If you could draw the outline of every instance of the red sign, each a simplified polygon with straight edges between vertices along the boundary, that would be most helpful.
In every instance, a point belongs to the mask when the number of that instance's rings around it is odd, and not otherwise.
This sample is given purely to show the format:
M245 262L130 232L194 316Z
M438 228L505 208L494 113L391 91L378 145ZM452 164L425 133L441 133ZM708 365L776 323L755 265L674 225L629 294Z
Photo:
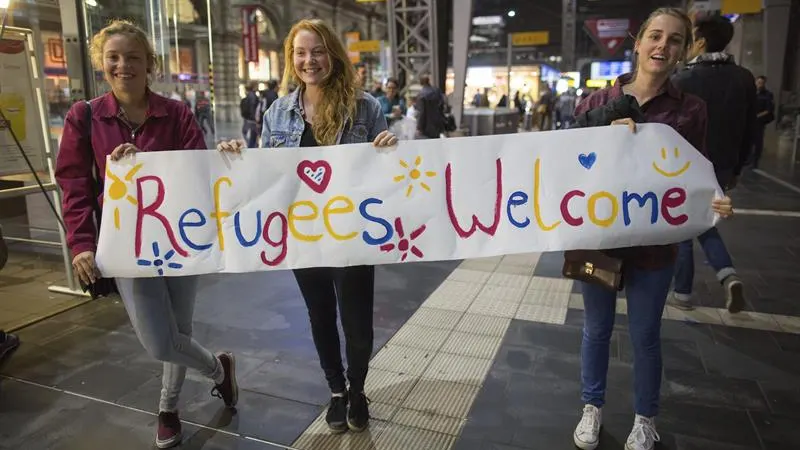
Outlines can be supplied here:
M259 59L258 30L258 23L257 14L258 6L241 6L242 33L242 43L245 61L258 63Z
M590 19L585 21L585 26L590 35L609 56L614 56L622 46L626 38L631 34L632 24L629 19Z

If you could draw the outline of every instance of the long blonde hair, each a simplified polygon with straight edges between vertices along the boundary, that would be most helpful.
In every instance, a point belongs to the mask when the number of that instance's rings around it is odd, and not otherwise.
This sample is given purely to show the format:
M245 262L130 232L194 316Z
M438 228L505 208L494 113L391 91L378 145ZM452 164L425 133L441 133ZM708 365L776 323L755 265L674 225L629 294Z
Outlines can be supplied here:
M316 107L316 116L314 122L313 133L316 140L320 145L335 145L338 133L347 120L354 119L359 88L356 81L356 72L348 57L344 45L330 26L318 19L305 19L296 23L289 32L284 42L285 68L282 82L284 90L288 84L294 82L302 92L305 88L305 84L295 71L293 58L294 54L293 42L296 35L300 30L307 30L316 33L322 40L330 61L330 71L321 86L322 93L320 102Z

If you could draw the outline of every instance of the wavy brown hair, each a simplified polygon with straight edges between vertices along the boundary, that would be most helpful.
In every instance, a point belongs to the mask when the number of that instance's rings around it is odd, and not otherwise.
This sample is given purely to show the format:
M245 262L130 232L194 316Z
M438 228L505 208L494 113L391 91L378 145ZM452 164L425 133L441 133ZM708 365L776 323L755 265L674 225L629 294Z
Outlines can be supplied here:
M148 38L146 32L132 22L125 20L115 19L110 21L108 25L102 29L91 38L90 47L90 56L92 64L96 70L103 70L103 53L105 44L113 35L124 35L134 39L144 48L146 55L148 66L148 73L152 74L157 68L157 59L153 45Z
M356 81L356 72L347 55L344 45L330 26L318 19L305 19L296 23L289 32L284 42L285 68L282 82L285 89L288 84L294 82L302 92L305 88L305 84L295 71L293 58L294 54L293 42L296 35L300 30L307 30L316 33L322 40L330 61L330 70L321 86L322 93L320 102L316 107L316 117L314 121L313 132L316 141L321 145L334 145L339 131L346 122L354 119L359 88Z

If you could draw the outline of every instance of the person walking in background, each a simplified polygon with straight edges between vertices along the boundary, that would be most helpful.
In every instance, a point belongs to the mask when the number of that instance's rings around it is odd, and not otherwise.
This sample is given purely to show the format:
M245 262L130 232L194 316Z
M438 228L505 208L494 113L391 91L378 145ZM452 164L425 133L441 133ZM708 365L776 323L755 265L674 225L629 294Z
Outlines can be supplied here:
M653 12L640 28L635 40L636 66L634 73L621 75L612 87L595 92L579 105L576 111L576 123L582 126L624 125L636 133L637 122L663 123L672 127L701 152L705 153L706 115L705 103L699 97L679 91L669 80L679 62L685 59L692 43L692 22L682 10L674 8L660 8ZM673 276L675 263L675 245L619 248L601 251L607 256L621 262L628 312L628 327L634 355L634 424L624 446L625 450L653 450L655 443L660 440L655 423L659 410L662 374L661 319ZM582 450L595 450L599 444L605 402L611 340L616 313L617 291L600 284L581 282L584 305L584 324L581 348L581 374L583 413L573 435L574 444ZM713 200L710 209L723 218L732 214L731 200L726 198Z
M773 93L766 89L767 77L762 75L756 78L757 118L757 124L753 138L751 162L753 168L758 168L763 152L766 126L775 120L775 106Z
M556 103L556 111L558 118L558 129L567 129L571 127L574 122L574 112L577 105L577 96L574 88L569 88L567 91L560 95Z
M261 148L295 148L371 142L377 147L394 146L397 142L396 136L389 132L379 102L360 86L355 69L349 62L344 45L331 27L321 20L300 20L290 30L284 44L285 64L284 83L296 81L299 87L293 94L282 97L267 111L262 127ZM337 268L323 267L297 269L293 271L308 310L313 340L331 393L331 399L326 414L326 422L332 433L365 430L369 423L368 401L364 390L368 367L373 348L374 266L362 265ZM343 368L339 332L337 326L337 310L340 315L345 341L347 372ZM221 151L240 151L244 144L239 141L221 142L218 147Z
M190 109L180 101L165 98L149 90L149 78L156 69L156 55L146 33L128 21L114 20L93 37L90 44L91 60L96 70L101 70L112 91L88 102L77 102L67 114L56 163L55 178L63 193L63 217L66 225L67 245L73 257L73 266L82 283L89 285L97 282L100 276L95 261L96 241L99 233L93 221L101 216L103 197L102 184L107 174L106 157L114 161L141 151L189 150L206 148L204 137ZM222 399L226 407L235 407L238 397L234 356L227 352L213 354L192 338L192 321L197 288L197 276L158 277L148 278L116 278L116 285L139 341L152 357L163 362L162 387L158 412L156 447L167 448L180 444L182 436L181 423L178 414L178 401L188 366L214 382L211 394Z
M246 96L240 100L240 115L243 121L242 132L244 139L247 144L248 148L253 148L257 147L259 130L256 123L256 110L258 106L259 100L255 92L258 85L254 82L250 82L246 88Z
M406 104L404 99L399 94L399 83L397 79L393 78L389 78L386 83L386 87L385 94L377 98L381 106L382 112L390 126L393 122L403 117L406 112Z
M203 91L198 91L195 104L195 117L203 133L206 134L206 126L208 127L209 131L212 135L215 134L214 121L213 123L211 103L208 97L206 97Z
M419 79L422 89L418 95L415 104L417 112L417 138L439 138L445 131L446 126L445 109L445 99L444 95L440 89L431 85L430 75L422 74Z
M734 35L734 27L727 18L720 16L710 16L694 21L694 42L686 68L672 77L672 81L681 91L698 96L705 101L708 113L708 121L705 144L708 156L713 165L719 185L726 191L736 186L743 167L748 159L756 127L756 93L753 88L754 78L750 71L736 64L732 55L724 52ZM726 294L726 306L729 312L734 313L741 311L745 304L743 283L737 275L731 257L717 228L713 227L696 237ZM674 284L674 293L668 300L669 304L683 310L693 309L691 299L695 270L693 248L693 239L679 243Z
M267 83L267 89L260 92L260 96L257 108L256 107L255 117L258 131L259 129L260 131L263 123L263 117L266 112L279 97L278 92L278 82L275 80L269 80Z

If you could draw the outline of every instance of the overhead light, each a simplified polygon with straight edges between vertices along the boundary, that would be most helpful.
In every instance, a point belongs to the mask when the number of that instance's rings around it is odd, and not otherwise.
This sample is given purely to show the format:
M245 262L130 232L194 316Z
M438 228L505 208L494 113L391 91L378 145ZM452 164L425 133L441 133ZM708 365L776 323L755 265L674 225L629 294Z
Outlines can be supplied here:
M476 26L499 25L500 26L504 25L503 21L502 16L481 16L477 17L474 17L472 21L473 25Z
M510 12L509 10L507 14L508 16L509 17L515 17L516 13L514 10L510 10Z
M11 0L0 0L0 9L6 9L9 7L10 1Z
M97 7L98 5L96 1L97 0L86 0L85 2L87 6L93 7ZM0 0L1 1L3 0Z

